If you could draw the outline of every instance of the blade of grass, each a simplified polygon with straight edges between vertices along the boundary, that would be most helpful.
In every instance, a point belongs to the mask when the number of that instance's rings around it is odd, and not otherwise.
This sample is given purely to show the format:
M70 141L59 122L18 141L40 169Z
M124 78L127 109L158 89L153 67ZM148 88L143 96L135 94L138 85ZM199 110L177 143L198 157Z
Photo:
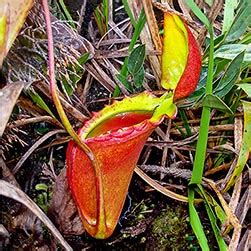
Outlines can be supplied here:
M99 5L94 11L94 16L96 23L98 27L98 29L102 37L106 32L106 27L103 21L104 21L102 12L101 11L99 7Z
M179 113L184 124L184 128L185 126L187 136L191 136L192 134L191 128L190 128L186 114L184 110L180 109L179 112Z
M211 108L204 106L202 111L200 127L199 136L197 144L194 164L192 176L190 183L190 185L195 184L201 184L202 178L206 153L208 136L208 131L209 127L210 117ZM193 0L188 0L187 3L197 17L205 24L208 29L210 36L209 60L208 67L208 75L206 83L206 94L212 94L213 73L214 61L214 39L213 28L206 16L205 16L194 2Z
M59 0L59 4L63 11L63 13L65 17L69 23L72 28L76 29L76 24L75 24L73 19L72 18L72 17L67 8L64 2L64 0Z
M197 212L193 204L194 202L194 187L200 184L202 180L207 146L209 125L210 119L211 108L204 106L202 110L201 120L198 140L196 148L195 159L193 167L192 176L189 185L188 194L189 202L189 206L190 222L193 230L198 240L202 250L209 250L207 240L201 223ZM213 75L214 59L214 37L213 28L206 16L202 12L193 0L189 0L185 3L191 8L193 12L204 24L207 28L209 32L210 38L208 73L206 84L206 94L212 94Z
M130 19L130 21L132 25L134 28L135 30L136 26L136 22L134 18L134 16L130 8L127 0L122 0L122 2L124 6L126 12Z
M39 107L48 113L52 118L56 119L56 118L48 106L39 94L33 90L29 90L31 91L28 91L29 96L30 96L34 103L36 103L38 106Z
M206 236L203 230L203 228L198 214L194 205L194 193L195 195L194 189L188 188L188 197L189 215L189 220L196 237L197 237L198 241L200 246L203 251L208 251L210 250L208 244Z
M131 41L129 45L129 50L128 48L129 53L132 51L137 41L144 26L146 22L146 16L143 9L142 9L139 16L137 23L135 27L134 33L132 37ZM126 57L124 61L123 65L120 72L120 75L127 77L128 73L128 68L127 70L128 62L128 57ZM120 94L120 90L118 86L117 86L114 91L113 96L115 97L119 95Z
M137 41L144 26L146 22L146 17L143 9L142 9L139 16L135 30L130 43L129 46L129 51L130 53L133 49ZM127 69L128 61L128 56L125 60L120 73L124 75L128 73Z
M109 14L109 4L108 0L103 0L102 2L103 12L105 20L106 31L108 30L108 26Z

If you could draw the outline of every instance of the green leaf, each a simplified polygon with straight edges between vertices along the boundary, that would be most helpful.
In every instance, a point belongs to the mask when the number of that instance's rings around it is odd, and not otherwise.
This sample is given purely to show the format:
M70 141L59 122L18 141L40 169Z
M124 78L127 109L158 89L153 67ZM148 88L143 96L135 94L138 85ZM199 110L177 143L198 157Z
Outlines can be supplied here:
M215 66L216 64L214 75L217 80L217 76L222 76L222 72L225 72L225 68L226 70L228 63L229 65L229 60L225 59L219 59L215 60Z
M246 33L241 40L242 45L243 44L247 44L251 43L251 33L249 32L250 33Z
M204 98L202 102L203 106L208 106L206 107L214 108L218 110L226 113L233 114L233 112L220 98L215 95L211 94L207 94Z
M201 120L198 140L197 144L196 149L195 159L193 168L192 175L189 185L196 184L201 184L202 178L206 153L208 136L211 108L204 106L202 110ZM205 91L206 94L212 94L213 79L214 65L214 33L213 28L211 24L207 18L193 0L188 0L187 3L194 13L206 26L209 32L210 38L209 56L208 63L208 70Z
M238 5L238 1L236 0L227 0L225 1L224 10L223 26L222 31L223 33L227 31L231 26L234 19L234 17L235 9L236 9Z
M183 120L183 124L184 126L186 131L186 135L184 136L192 136L192 132L190 127L189 124L185 111L186 110L180 109L179 108L179 112L182 122Z
M79 60L78 58L78 63L82 66L83 65L88 61L90 54L91 53L87 52L80 56ZM77 69L80 70L81 68L79 65Z
M221 224L224 224L226 221L227 217L225 212L222 208L214 198L214 197L207 192L205 192L205 195L207 200L211 206L214 210L215 213L217 217L220 221Z
M143 9L142 10L138 19L137 22L133 35L131 41L129 45L129 51L130 53L133 49L137 41L144 26L146 22L146 16ZM125 60L120 72L123 75L127 76L128 74L128 66L127 68L128 62L128 56Z
M117 74L116 76L119 81L125 86L128 91L133 91L130 81L127 79L127 77L121 74Z
M250 0L240 0L242 1L239 0L239 2L238 11L242 11L242 10L251 6L251 4Z
M236 179L239 177L242 172L247 161L249 156L249 153L251 153L251 102L246 101L242 101L244 112L244 130L243 134L242 143L237 163L224 191L225 192L231 188L231 186L235 184Z
M67 72L69 73L61 76L62 86L64 92L67 96L71 96L72 95L76 85L81 78L84 72L83 65L88 61L90 54L91 53L87 52L80 56L80 58L76 61L79 61L75 64L69 64L67 67Z
M222 43L225 37L225 36L226 35L222 34L220 35L214 39L214 42L215 48L218 48ZM206 48L203 55L203 57L205 60L208 56L210 45L206 44L207 47Z
M239 87L250 97L251 97L251 83L241 83L243 84L238 84Z
M197 144L196 149L195 159L191 179L189 183L190 187L193 184L201 184L202 178L206 153L207 146L208 134L210 118L211 108L204 106L202 110L202 113L198 140ZM208 63L208 71L206 85L205 90L207 94L212 94L213 73L214 71L214 35L213 28L207 17L203 13L193 0L189 0L185 3L191 8L194 13L206 26L209 32L210 38L209 56Z
M73 83L71 83L71 80L69 75L67 74L66 74L62 76L61 85L64 93L67 97L68 98L73 94L74 88Z
M226 44L228 45L223 45L218 49L216 51L214 56L216 57L214 58L222 58L230 60L233 60L236 56L245 51L244 60L242 61L251 63L251 45L249 44Z
M235 57L226 70L225 73L217 86L214 90L214 94L220 98L224 96L232 89L234 85L237 80L240 73L241 67L243 61L244 55L245 52L241 52L238 56Z
M133 76L134 84L136 88L138 88L142 87L143 81L144 81L145 73L143 65L138 72L134 75Z
M246 31L250 26L251 22L251 6L250 2L246 1L246 5L243 7L242 3L239 4L241 4L240 7L241 7L230 28L226 36L225 41L227 42L231 42L239 39Z
M139 16L131 41L129 45L129 51L130 53L133 49L137 41L144 26L146 22L146 16L144 10L145 9L142 9ZM121 69L120 74L126 76L127 78L128 74L128 66L127 68L128 62L128 56L124 61L123 65ZM113 96L117 96L120 94L120 90L118 86L117 86L114 91Z
M38 191L47 191L48 190L48 186L47 185L43 183L38 183L40 184L36 184L35 189Z
M193 204L194 198L194 190L193 190L189 188L188 191L189 212L189 220L192 228L198 240L200 246L203 251L208 251L210 250L208 244L208 242L205 234L198 214L194 206L194 202Z
M205 192L202 186L201 185L197 186L199 187L200 192L202 195L203 196L206 209L211 225L216 239L218 244L219 250L221 251L225 251L227 250L227 246L222 236L221 235L220 230L217 224L217 218L211 206L211 204L209 200L208 201L208 197Z
M145 59L145 45L140 45L133 49L133 50L130 54L128 60L128 70L133 76L137 74L142 67Z
M214 1L212 0L205 0L205 1L209 6L213 6L212 5Z
M42 98L38 93L33 90L30 90L28 93L34 103L36 103L39 107L45 111L52 117L56 119L56 118L50 109Z
M76 84L81 78L84 70L83 68L83 65L89 60L90 54L88 51L79 57L75 65L71 65L69 71L70 69L73 73L70 77L73 83L74 88Z

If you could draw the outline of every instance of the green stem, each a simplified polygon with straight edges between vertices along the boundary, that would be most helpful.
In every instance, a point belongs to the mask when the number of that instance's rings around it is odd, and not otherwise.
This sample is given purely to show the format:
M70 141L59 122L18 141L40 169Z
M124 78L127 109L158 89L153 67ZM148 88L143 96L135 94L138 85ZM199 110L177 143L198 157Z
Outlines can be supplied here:
M201 120L199 134L198 142L197 142L195 158L192 175L191 180L189 184L200 184L202 180L203 173L207 147L208 135L210 119L211 108L204 106L202 110ZM211 94L212 94L213 73L214 63L214 40L213 29L211 25L211 23L208 28L209 29L210 39L209 60L208 71L208 75L206 85L206 95Z
M72 127L66 115L62 105L60 101L59 95L57 91L57 88L55 74L55 66L54 53L53 49L54 47L53 43L52 24L51 25L49 6L47 0L41 0L43 6L46 25L46 29L48 41L48 49L49 67L50 89L53 101L55 105L60 118L65 128L69 134L73 139L81 148L86 154L90 160L94 169L95 175L96 192L97 198L97 208L98 212L97 213L98 217L97 222L103 223L103 229L106 229L105 220L104 200L103 191L103 186L102 173L95 157L91 149L83 142L81 140Z

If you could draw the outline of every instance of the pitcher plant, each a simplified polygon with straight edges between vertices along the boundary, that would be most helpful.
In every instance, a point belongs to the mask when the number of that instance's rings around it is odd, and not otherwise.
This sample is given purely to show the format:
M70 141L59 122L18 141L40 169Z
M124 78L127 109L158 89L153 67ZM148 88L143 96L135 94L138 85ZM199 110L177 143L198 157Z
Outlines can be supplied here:
M164 15L164 26L163 47L161 68L162 72L161 85L167 92L159 98L146 91L133 97L127 97L103 108L100 112L94 114L92 118L84 124L83 128L79 130L78 135L83 142L89 147L93 154L95 159L95 164L86 154L74 141L70 141L67 150L67 177L70 189L76 204L84 226L87 232L93 237L101 239L108 238L113 232L119 219L125 200L133 172L145 142L154 130L162 121L166 117L171 119L175 117L177 112L175 101L186 97L194 91L197 85L199 79L201 67L201 57L199 48L192 33L185 22L178 15L166 12Z

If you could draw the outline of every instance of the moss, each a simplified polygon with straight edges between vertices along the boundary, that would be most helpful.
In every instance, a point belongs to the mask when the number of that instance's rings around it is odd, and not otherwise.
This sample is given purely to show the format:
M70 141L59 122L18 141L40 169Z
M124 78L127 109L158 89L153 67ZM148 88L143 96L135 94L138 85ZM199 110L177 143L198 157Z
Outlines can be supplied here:
M155 219L152 224L151 230L147 242L147 250L197 250L196 246L198 245L194 246L195 237L192 233L191 229L189 225L187 214L187 210L180 205L173 207L167 206Z

